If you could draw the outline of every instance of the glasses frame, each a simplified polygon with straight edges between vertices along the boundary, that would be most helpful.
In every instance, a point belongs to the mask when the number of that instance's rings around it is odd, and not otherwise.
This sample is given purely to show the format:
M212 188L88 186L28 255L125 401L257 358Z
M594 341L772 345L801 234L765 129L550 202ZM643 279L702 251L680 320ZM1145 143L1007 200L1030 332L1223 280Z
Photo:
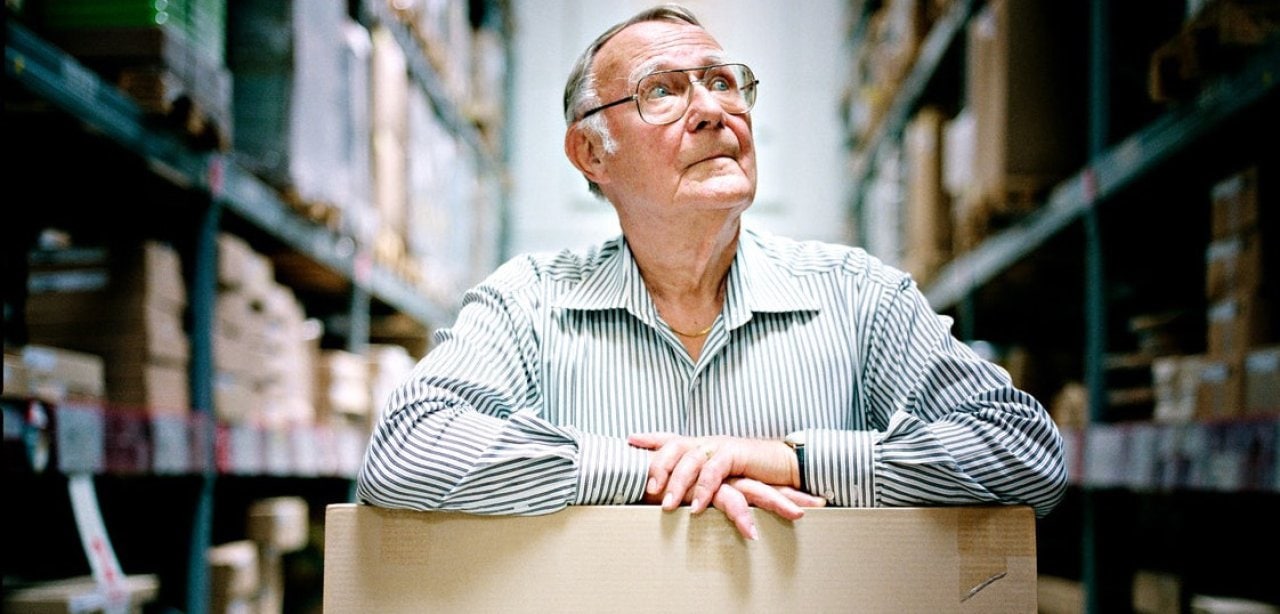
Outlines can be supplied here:
M650 77L661 74L694 72L729 66L741 66L750 77L750 81L739 88L743 91L750 90L754 92L749 101L747 108L743 111L730 113L736 115L743 115L750 112L754 107L759 92L755 90L760 81L748 65L738 62L730 62L687 68L652 71L636 82L635 93L628 96L593 108L585 112L577 120L582 121L595 114L610 108L630 102L635 102L637 112L645 123L653 125L668 125L677 121L683 116L692 100L694 87L690 87L687 91L685 108L683 112L669 121L659 123L650 121L640 108L639 93L640 84ZM691 79L691 81L701 84L705 87L704 79Z

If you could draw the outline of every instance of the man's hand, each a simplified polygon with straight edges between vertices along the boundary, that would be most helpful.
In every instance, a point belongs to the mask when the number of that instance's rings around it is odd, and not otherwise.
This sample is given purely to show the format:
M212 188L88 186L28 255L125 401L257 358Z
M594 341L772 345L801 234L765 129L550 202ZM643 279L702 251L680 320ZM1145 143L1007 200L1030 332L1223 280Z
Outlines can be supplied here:
M750 507L760 507L792 521L803 516L803 507L822 507L826 501L798 490L799 475L794 453L784 442L728 437L690 438L668 433L645 433L631 436L628 441L633 445L653 451L644 499L648 503L659 503L669 512L688 500L694 513L699 513L711 504L726 514L735 524L744 537L755 539L757 535Z

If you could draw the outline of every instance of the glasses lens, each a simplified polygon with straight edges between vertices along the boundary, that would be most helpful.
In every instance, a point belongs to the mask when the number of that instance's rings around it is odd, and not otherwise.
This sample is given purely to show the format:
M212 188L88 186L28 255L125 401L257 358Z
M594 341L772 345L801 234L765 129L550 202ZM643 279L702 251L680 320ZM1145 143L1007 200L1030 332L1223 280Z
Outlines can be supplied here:
M700 82L717 101L726 112L737 114L747 113L753 106L756 96L756 82L750 69L741 64L727 64L702 68L659 72L648 75L639 82L637 89L637 100L642 118L649 123L664 124L675 121L684 115L690 101L692 84L688 73L701 71Z
M692 85L688 77L683 71L653 73L642 79L637 88L637 99L643 119L651 123L668 123L683 115L688 101L688 90Z

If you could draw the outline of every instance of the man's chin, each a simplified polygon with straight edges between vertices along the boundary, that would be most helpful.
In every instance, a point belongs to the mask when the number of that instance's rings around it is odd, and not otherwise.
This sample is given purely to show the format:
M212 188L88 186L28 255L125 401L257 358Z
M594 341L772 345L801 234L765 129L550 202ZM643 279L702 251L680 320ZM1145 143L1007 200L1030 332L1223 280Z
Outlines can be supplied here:
M755 187L752 182L740 173L720 174L699 178L686 178L682 191L685 195L700 200L722 201L726 203L733 203L745 201L749 204L754 195Z

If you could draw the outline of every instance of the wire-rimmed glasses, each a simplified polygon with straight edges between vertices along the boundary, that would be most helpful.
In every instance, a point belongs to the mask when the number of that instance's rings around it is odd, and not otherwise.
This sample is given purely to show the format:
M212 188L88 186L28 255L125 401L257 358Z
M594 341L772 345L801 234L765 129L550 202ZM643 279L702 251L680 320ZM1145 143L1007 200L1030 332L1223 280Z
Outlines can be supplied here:
M639 80L634 94L588 110L581 115L579 121L611 107L634 101L641 118L647 123L657 125L671 124L684 115L692 99L695 82L702 84L727 113L744 114L750 111L756 101L758 81L748 66L738 63L725 63L698 67L657 71L650 73ZM702 73L700 78L694 77L695 73Z

